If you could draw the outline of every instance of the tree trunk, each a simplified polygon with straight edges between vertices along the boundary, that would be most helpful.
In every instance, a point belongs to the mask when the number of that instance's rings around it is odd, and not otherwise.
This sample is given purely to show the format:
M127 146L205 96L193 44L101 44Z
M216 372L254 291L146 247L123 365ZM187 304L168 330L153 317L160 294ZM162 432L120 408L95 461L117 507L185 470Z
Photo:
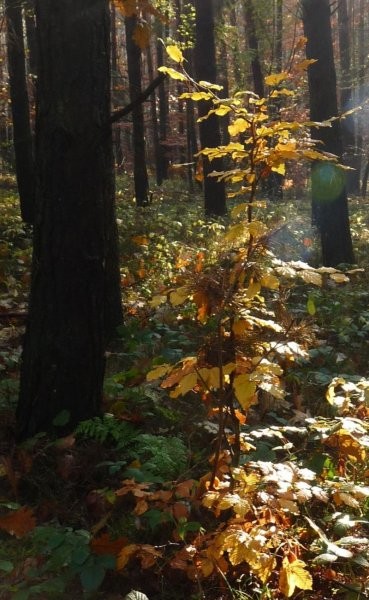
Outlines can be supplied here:
M7 39L9 75L10 92L12 115L16 173L22 219L27 223L32 223L34 218L34 168L32 140L25 62L25 55L23 31L22 8L18 0L6 0L5 5L6 9Z
M101 408L102 392L107 341L122 320L114 197L113 163L110 118L109 4L106 0L36 0L37 40L40 60L39 64L36 124L36 168L37 178L32 275L28 320L22 358L20 392L17 414L18 439L23 439L39 432L53 430L56 417L67 426L58 430L61 434L73 428L78 421L98 414Z
M259 53L259 43L256 30L255 17L255 11L252 0L246 0L245 4L246 38L247 36L249 50L251 54L251 67L253 82L254 92L261 98L265 97L263 72L262 71Z
M196 42L194 55L196 76L198 80L203 80L214 83L216 82L216 64L214 30L213 0L195 0L196 16ZM204 203L205 213L210 216L223 216L226 212L226 201L224 180L220 182L214 177L207 177L213 171L223 171L223 163L221 159L214 160L210 163L207 159L203 157L204 175ZM199 124L200 138L201 147L215 147L221 144L219 120L214 114ZM210 101L199 101L198 108L200 118L207 115L212 106Z
M325 266L335 266L341 263L354 263L354 258L349 223L348 208L345 178L345 172L331 164L324 162L316 162L312 168L312 197L313 219L319 230L320 234L322 250L322 261ZM310 101L310 116L313 121L323 121L338 114L337 104L336 76L333 53L329 0L302 0L304 32L308 40L306 48L307 59L314 58L318 61L309 67L308 74ZM313 130L313 138L321 140L323 149L340 157L342 153L342 141L339 121L334 121L331 127L326 127Z
M168 81L163 81L160 85L158 90L159 104L159 137L160 141L159 150L159 160L158 165L159 169L157 173L157 181L159 186L166 179L168 178L168 170L169 162L166 150L167 130L169 109L168 96ZM163 43L159 40L156 47L157 59L157 66L163 66L164 64ZM158 37L163 38L163 29L161 24L159 24L159 32Z
M349 20L347 6L347 0L340 0L338 3L338 21L339 43L340 68L341 72L340 111L344 112L352 108L353 103L352 98L352 83L350 75L351 67L351 48L349 28ZM353 115L348 115L342 122L343 162L355 170L347 172L347 188L349 193L358 194L360 190L360 160L358 160L358 155L355 142L355 119Z
M149 200L149 186L146 162L146 155L145 132L143 106L141 102L132 110L133 142L134 170L134 185L135 189L136 205L140 207L147 205ZM137 25L137 16L125 17L126 44L127 54L128 75L131 103L142 92L141 54L141 50L135 42L133 38L134 32Z

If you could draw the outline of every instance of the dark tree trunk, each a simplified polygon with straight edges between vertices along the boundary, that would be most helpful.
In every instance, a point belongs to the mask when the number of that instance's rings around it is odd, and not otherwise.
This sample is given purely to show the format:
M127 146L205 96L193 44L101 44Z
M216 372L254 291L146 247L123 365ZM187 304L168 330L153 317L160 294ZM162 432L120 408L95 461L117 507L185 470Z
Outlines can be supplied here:
M214 30L214 23L213 0L195 0L196 16L196 41L194 57L196 75L197 79L215 83L217 74L216 65ZM216 159L210 163L205 157L203 161L204 169L204 203L205 213L210 216L220 216L226 214L226 198L224 181L219 182L215 177L207 177L213 171L223 171L223 163L221 159ZM221 139L219 121L215 114L199 123L200 141L202 147L215 147L221 144ZM199 101L198 108L200 118L207 115L212 106L211 102L205 101Z
M114 206L114 186L111 130L107 125L110 120L109 6L107 0L36 0L37 38L40 59L38 77L36 127L36 172L37 176L32 277L29 311L22 360L19 403L17 410L18 439L23 439L41 431L52 431L54 418L62 413L69 418L66 428L57 430L63 433L75 426L78 421L98 414L101 408L105 355L108 340L122 320L117 245L117 234Z
M248 45L251 55L251 68L253 80L254 92L262 98L265 97L263 72L262 71L259 53L259 43L256 30L255 17L255 11L252 0L246 0L245 3L246 31L246 36L248 41Z
M9 78L13 128L16 173L22 219L27 223L32 223L34 218L34 168L32 140L25 62L25 54L23 32L22 9L19 0L6 0L7 43L8 53Z
M320 232L323 264L327 266L335 266L341 263L354 263L354 258L349 221L345 174L341 169L325 162L316 162L312 168L312 196L313 218ZM309 67L308 73L310 104L310 116L312 120L320 122L338 114L337 104L336 76L333 53L329 0L302 0L304 31L308 40L306 48L307 58L314 58L318 61ZM313 130L313 138L321 140L323 149L340 157L342 153L342 141L339 121L334 121L331 127L326 127Z
M146 162L146 155L145 132L143 106L141 102L132 110L133 144L134 168L134 185L135 189L136 205L141 207L147 205L149 200L149 186ZM127 54L128 76L131 102L133 102L142 90L141 55L141 50L135 42L133 38L134 33L137 23L137 16L125 17L126 44Z
M351 48L349 26L349 20L347 6L347 0L339 0L338 5L339 54L340 58L341 79L340 108L342 113L352 108L352 83L350 75L351 67ZM349 193L358 194L360 190L360 160L358 160L358 155L355 142L355 119L353 115L348 115L342 122L343 162L355 170L347 172L347 188Z
M168 178L168 171L169 161L166 150L167 132L169 108L168 97L168 82L166 81L160 84L158 92L159 102L159 138L160 142L159 149L159 157L157 177L158 185L160 185L164 180ZM156 49L158 66L164 65L164 60L163 45L161 41L158 41ZM163 36L162 26L159 24L159 37Z
M27 0L25 4L25 19L26 31L27 47L28 53L27 53L29 72L34 78L37 74L37 53L36 30L35 13L34 0Z

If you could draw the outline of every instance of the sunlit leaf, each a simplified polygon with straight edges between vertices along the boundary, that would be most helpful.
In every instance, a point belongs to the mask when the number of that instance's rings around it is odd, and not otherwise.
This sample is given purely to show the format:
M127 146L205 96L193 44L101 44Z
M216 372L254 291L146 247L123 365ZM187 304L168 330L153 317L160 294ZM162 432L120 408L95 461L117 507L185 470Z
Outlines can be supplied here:
M235 393L237 399L240 405L245 411L249 409L250 406L256 402L255 396L256 388L256 383L250 380L248 374L242 374L236 376L233 381L233 386Z
M285 557L282 562L282 566L279 577L279 590L287 597L291 597L293 594L296 588L304 590L311 590L313 582L311 574L305 569L306 565L302 560L294 558L290 561L288 557Z
M169 67L163 66L159 67L157 70L168 75L173 79L176 80L182 81L186 81L186 77L184 74Z
M147 381L152 381L160 378L167 374L168 372L172 367L171 365L166 364L162 364L147 373L146 378Z
M170 58L174 61L178 63L183 63L184 59L182 52L178 46L174 45L169 45L167 46L166 47L166 51Z
M281 72L283 73L273 74L269 75L264 78L266 85L271 86L275 86L287 79L289 73L285 72Z

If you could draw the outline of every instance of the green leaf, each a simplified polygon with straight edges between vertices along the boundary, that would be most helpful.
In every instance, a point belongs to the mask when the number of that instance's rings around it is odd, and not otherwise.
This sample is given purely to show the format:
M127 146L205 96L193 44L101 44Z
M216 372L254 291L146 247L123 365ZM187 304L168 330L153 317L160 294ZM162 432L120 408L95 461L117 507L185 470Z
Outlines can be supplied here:
M9 573L13 571L14 567L13 563L10 561L4 560L0 560L0 570L5 571L3 572Z
M75 549L72 554L72 562L77 565L82 565L87 559L90 555L90 550L88 546L84 545Z
M80 580L83 587L85 591L90 592L97 590L100 586L104 579L106 571L104 567L95 563L96 564L90 564L83 569L80 573Z

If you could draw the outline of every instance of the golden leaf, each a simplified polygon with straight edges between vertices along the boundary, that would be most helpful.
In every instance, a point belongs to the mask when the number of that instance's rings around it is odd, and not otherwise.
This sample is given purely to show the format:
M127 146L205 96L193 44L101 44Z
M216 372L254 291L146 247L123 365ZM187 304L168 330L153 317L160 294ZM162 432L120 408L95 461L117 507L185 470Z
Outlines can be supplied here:
M247 410L253 404L255 404L256 383L249 380L249 376L246 374L242 374L235 377L233 382L233 386L235 393L237 399L243 410Z
M223 86L205 81L201 80L200 82L199 80L199 85L206 88L215 90L216 91L221 91L223 88Z
M146 49L149 45L150 39L150 29L148 25L142 23L138 23L135 27L133 33L132 38L137 46L142 50Z
M174 306L178 306L184 303L189 297L189 290L188 286L183 286L174 291L170 293L169 297L170 303Z
M288 73L286 72L276 74L272 74L264 78L266 85L271 86L275 86L282 82L283 81L288 78Z
M178 46L174 45L169 45L167 46L166 47L166 51L170 58L174 61L178 63L183 63L184 59L182 52Z
M200 92L196 91L198 92L190 92L184 93L179 96L179 99L190 99L194 101L206 100L210 100L213 97L211 93L207 92Z
M233 323L232 328L233 333L237 336L241 336L247 330L252 330L253 328L247 320L243 319L238 319Z
M174 69L164 66L158 67L158 71L164 73L168 75L173 79L175 80L186 81L186 76L178 71Z
M167 296L163 295L157 295L152 298L149 303L152 308L156 308L165 302L166 302L167 298Z
M270 273L266 273L268 274L263 275L260 282L262 286L267 288L270 289L275 290L279 288L279 279L274 275Z
M313 581L310 573L305 568L306 564L297 558L290 562L289 558L285 557L283 560L282 567L279 578L279 590L287 597L292 597L296 587L303 590L311 590Z
M306 71L308 67L318 61L316 60L318 59L304 59L304 60L300 62L295 65L295 69L299 71Z
M250 126L249 122L246 120L242 118L237 118L232 124L228 126L228 131L231 136L235 136L247 130ZM243 145L242 147L242 151L244 149Z
M147 373L146 378L147 381L152 381L158 379L167 374L167 372L173 367L170 365L166 364L162 364Z
M214 110L214 114L215 114L218 116L224 116L230 112L231 111L231 107L224 105L220 105Z
M247 298L251 299L258 295L261 289L261 283L258 281L250 284L246 291L246 294Z
M277 173L283 176L286 174L285 164L286 163L282 162L277 165L272 167L272 171Z
M184 395L193 389L197 384L197 375L195 371L184 376L179 382L176 388L170 393L170 397L175 398L181 395Z

